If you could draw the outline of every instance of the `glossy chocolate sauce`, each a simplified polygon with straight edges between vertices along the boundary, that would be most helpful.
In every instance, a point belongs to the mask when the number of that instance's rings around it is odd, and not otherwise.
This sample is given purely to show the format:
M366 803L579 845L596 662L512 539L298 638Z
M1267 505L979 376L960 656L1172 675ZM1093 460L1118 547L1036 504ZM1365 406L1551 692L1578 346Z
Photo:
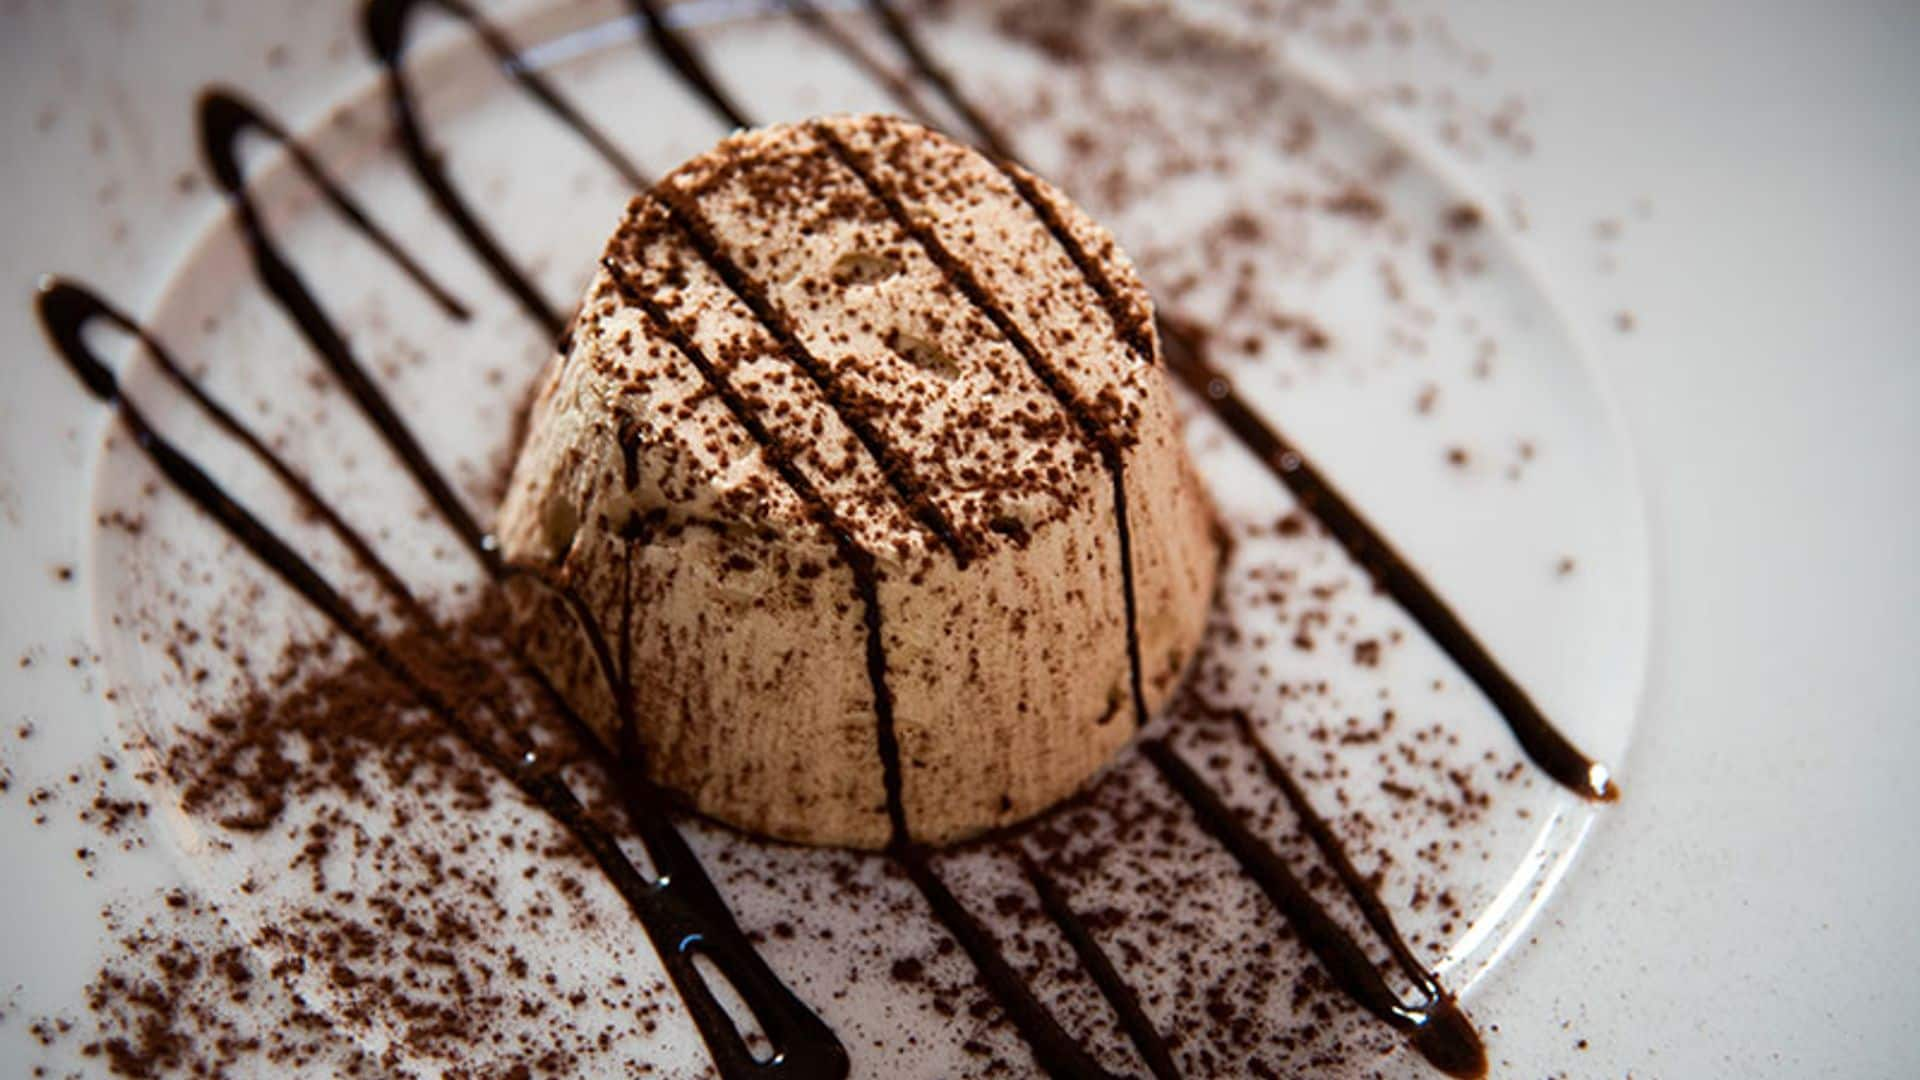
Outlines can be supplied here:
M936 918L959 944L994 997L1012 1021L1048 1076L1070 1080L1098 1080L1112 1075L1094 1060L1088 1049L1063 1028L1013 966L1006 953L994 936L950 891L933 866L931 853L917 845L900 845L890 852L924 897Z
M627 304L643 312L656 336L673 344L697 371L828 535L851 573L863 613L869 681L874 695L877 735L890 837L886 850L922 894L933 913L973 962L979 975L1052 1076L1092 1079L1108 1075L1061 1026L1013 969L996 939L951 892L934 867L932 853L913 841L902 792L902 768L889 685L875 559L854 541L851 534L794 460L793 450L774 437L743 397L651 295L634 285L612 259L604 259L601 264ZM763 315L769 328L779 325Z
M542 76L525 65L507 38L461 0L369 0L363 10L363 31L373 55L385 70L391 111L403 155L437 209L529 317L557 342L565 332L568 320L546 300L485 224L483 213L475 210L460 192L426 138L404 63L408 34L417 8L426 3L467 24L513 81L560 122L579 134L637 191L649 185L643 173Z
M844 529L828 523L836 547L852 573L867 633L867 669L875 702L877 750L882 769L892 855L899 860L936 915L974 961L989 989L1050 1069L1058 1075L1100 1075L1097 1067L1013 973L993 938L946 889L929 856L912 843L902 796L902 765L893 720L876 571L872 556L858 548ZM439 165L418 118L403 66L407 20L417 0L371 0L364 20L376 56L386 67L391 102L404 153L439 210L542 328L553 329L552 311L475 215ZM696 208L664 191L658 192L675 222L702 258L773 334L791 363L808 375L878 463L899 496L963 568L973 555L857 411L848 407L830 373L811 356L758 287L712 241ZM622 293L676 343L779 469L786 482L818 513L826 506L739 398L656 306L609 264L606 268ZM557 92L526 70L502 36L464 5L449 0L433 1L474 27L509 74L631 182L643 187L639 170L595 132ZM661 57L721 117L745 127L747 118L706 73L694 50L648 3L635 7ZM1117 452L1106 456L1112 467L1123 570L1131 683L1137 723L1145 718L1124 485Z
M259 280L397 456L437 510L491 574L497 572L497 555L484 544L484 531L434 464L383 392L355 356L346 339L269 234L249 192L239 157L241 139L251 130L290 149L293 162L336 211L387 255L450 316L464 320L468 313L385 232L373 223L308 154L277 124L234 93L216 89L203 92L198 107L198 128L203 158L218 187L227 195Z
M791 449L773 436L740 393L652 296L632 283L610 257L601 263L624 300L644 313L655 335L674 344L760 449L781 478L804 503L815 521L826 531L843 562L849 567L864 614L868 673L873 692L890 834L894 845L906 844L910 837L905 816L899 752L895 734L892 697L886 674L887 668L877 574L873 556L860 547L824 497L797 466Z
M1235 393L1230 379L1209 363L1197 331L1168 317L1160 320L1168 367L1200 398L1260 463L1285 485L1392 597L1489 698L1529 758L1560 785L1588 800L1611 803L1619 794L1606 767L1585 755L1565 737L1416 570L1275 427Z
M1018 853L1022 869L1046 913L1067 940L1078 959L1118 1017L1124 1030L1156 1080L1173 1080L1180 1075L1173 1062L1170 1047L1143 1009L1136 994L1095 939L1092 931L1072 907L1061 886L1022 848Z
M1139 643L1131 532L1121 446L1111 432L1098 422L1091 409L1077 398L1056 369L1042 354L962 260L955 257L930 229L910 215L896 194L878 181L869 165L827 126L815 124L811 131L886 209L898 228L910 235L950 283L1000 331L1075 424L1084 440L1099 454L1110 476L1120 563L1131 691L1136 725L1145 725L1147 718Z
M642 924L724 1076L840 1077L849 1071L848 1058L834 1034L779 979L748 941L701 865L671 822L667 804L633 767L612 762L591 738L581 743L598 766L614 771L631 820L660 874L654 881L643 877L610 833L591 818L565 783L540 760L524 730L508 725L505 746L458 713L411 665L387 648L365 617L303 558L150 425L136 402L122 395L116 377L84 340L89 326L99 320L134 335L147 347L171 382L180 387L221 427L245 444L304 504L327 505L278 456L205 393L146 330L81 286L55 280L43 287L37 302L42 323L62 358L97 398L113 406L140 448L171 484L387 670L477 756L567 829L590 855ZM236 165L231 172L238 210L264 284L303 329L343 383L366 377L308 291L259 227ZM203 129L210 159L221 169L234 162L233 142L248 126L285 139L276 124L227 96L210 94L203 102ZM692 961L704 955L721 970L747 1004L776 1050L772 1060L758 1061ZM428 492L452 490L424 456L398 416L387 412L391 425L375 424ZM322 517L379 579L399 581L330 507ZM471 519L457 501L440 508L452 528ZM477 539L474 549L488 568L501 573L489 543ZM365 216L354 209L346 215L359 229L385 239ZM596 651L605 659L606 641L595 629ZM559 701L550 683L542 682L550 700Z
M1489 698L1531 760L1558 783L1586 799L1605 802L1618 798L1606 767L1579 752L1406 560L1280 432L1235 394L1230 380L1207 364L1203 334L1174 318L1162 317L1157 324L1165 358L1172 369L1243 443L1300 501ZM1101 296L1122 338L1138 355L1151 356L1145 329L1120 301L1118 290L1076 241L1034 186L1006 163L1018 160L1008 141L959 88L952 74L933 57L888 0L871 0L880 25L915 70L970 127L978 144L1002 162L1003 170Z
M786 359L818 388L827 402L878 464L897 496L965 569L975 554L960 540L949 521L913 477L904 460L881 437L840 379L799 340L788 317L759 285L716 243L709 225L692 199L664 185L653 192L702 261L723 280L731 292L744 303L779 345Z
M1457 1078L1485 1075L1485 1051L1470 1021L1433 972L1417 961L1372 888L1361 877L1299 787L1243 718L1236 733L1259 752L1267 777L1280 788L1367 921L1427 1000L1410 1007L1395 997L1363 949L1295 877L1273 845L1252 834L1164 740L1151 740L1142 747L1162 776L1277 907L1343 992L1371 1013L1407 1036L1411 1045L1435 1067ZM1142 685L1123 465L1118 446L1074 397L1025 335L965 266L885 188L857 155L825 125L815 125L813 132L886 208L898 226L911 235L954 286L987 317L1024 358L1102 456L1113 480L1136 722L1144 725L1147 716ZM973 129L980 143L1101 299L1118 336L1140 363L1153 364L1152 331L1124 302L1111 279L1070 232L1057 209L1017 165L1007 139L990 125L887 2L873 4L879 21L913 67ZM1023 860L1043 907L1065 935L1156 1078L1176 1074L1165 1044L1141 1011L1136 997L1072 913L1058 889L1036 864ZM1182 363L1195 356L1190 338L1173 342ZM848 54L862 69L873 70L870 57ZM1331 487L1321 481L1318 488L1345 507ZM1424 609L1408 605L1418 619ZM1373 550L1389 550L1377 539Z
M1435 975L1416 963L1410 972L1422 986L1432 987L1428 1000L1416 1006L1405 1005L1396 997L1365 950L1300 881L1273 845L1253 833L1211 787L1164 739L1149 739L1141 747L1162 777L1194 812L1203 828L1223 846L1287 920L1303 943L1342 991L1368 1012L1405 1034L1428 1061L1453 1076L1474 1078L1486 1074L1485 1055L1478 1037L1450 995L1440 989Z
M614 679L614 661L604 635L575 591L534 572L504 565L486 534L353 351L346 339L266 228L252 199L239 158L241 140L251 130L287 148L298 169L353 229L363 235L430 296L449 317L465 321L468 310L422 268L419 262L371 219L279 123L230 90L210 89L202 93L197 113L200 146L205 163L232 206L258 278L334 378L338 380L442 518L494 581L529 579L557 594L587 638L603 676ZM410 614L431 623L404 584L311 488L248 432L242 439L305 502L313 503L359 560ZM244 430L171 366L169 376L190 391L230 434ZM618 704L625 727L631 716L630 698L619 694ZM552 701L560 698L542 673L537 679Z
M277 142L335 211L384 253L452 319L467 310L367 216L281 126L232 92L211 89L200 100L200 136L208 167L231 203L260 281L482 566L499 582L528 577L557 594L581 625L622 712L617 759L593 738L583 740L592 760L615 774L630 817L661 877L648 881L512 724L495 736L461 715L405 660L388 649L349 599L153 427L84 338L96 321L135 335L172 385L254 456L329 529L408 617L432 625L425 608L363 538L299 474L197 384L140 325L80 286L56 280L42 287L36 306L52 344L79 380L115 413L165 479L391 673L454 734L575 837L626 901L654 944L723 1076L844 1077L850 1060L830 1029L784 986L753 948L641 771L631 695L639 691L627 650L633 611L623 606L617 656L577 593L530 569L503 566L492 543L356 358L342 335L269 235L249 195L237 145L249 130ZM1394 994L1363 947L1300 882L1272 843L1256 835L1163 737L1141 747L1160 776L1285 917L1332 980L1362 1008L1402 1033L1427 1060L1453 1077L1485 1074L1485 1050L1458 1005L1405 943L1389 913L1244 713L1230 712L1235 734L1258 751L1264 778L1280 791L1367 924L1423 998L1409 1005ZM893 858L964 952L1050 1076L1095 1077L1109 1075L1036 998L992 934L944 884L931 852L913 842L905 811L875 565L736 391L657 304L608 263L616 288L687 357L834 541L862 606ZM1557 781L1591 799L1617 795L1605 771L1564 738L1393 547L1206 361L1201 337L1170 319L1159 327L1168 365L1454 659L1495 704L1529 756ZM401 151L433 204L534 324L557 339L566 326L445 172L423 129L404 64L408 27L420 0L370 0L363 13L367 42L384 70ZM981 284L829 130L815 132L1030 365L1102 458L1112 477L1136 721L1145 721L1122 450ZM920 79L963 119L1103 301L1120 339L1142 364L1155 362L1152 334L1022 171L1007 142L888 3L874 3L878 23ZM916 516L962 566L972 555L879 439L836 399L831 374L812 360L759 289L707 237L697 210L661 193L678 227L849 423ZM1022 849L1018 858L1030 884L1156 1080L1179 1075L1167 1042L1048 872ZM585 141L637 190L645 175L461 0L431 0L432 5L467 24L515 83ZM751 123L652 0L631 0L634 16L662 60L729 125ZM912 114L926 116L911 81L893 73L805 2L794 3L794 17L877 79ZM692 962L706 955L739 991L775 1048L772 1058L759 1062ZM585 727L541 673L528 667L561 720L577 732Z

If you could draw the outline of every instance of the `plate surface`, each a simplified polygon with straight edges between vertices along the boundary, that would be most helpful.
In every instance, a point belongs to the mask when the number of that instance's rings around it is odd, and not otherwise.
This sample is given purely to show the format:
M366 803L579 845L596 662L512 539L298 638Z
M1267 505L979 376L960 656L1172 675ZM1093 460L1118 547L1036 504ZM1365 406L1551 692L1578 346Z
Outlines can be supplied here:
M1046 28L973 8L928 21L924 32L1036 169L1057 179L1116 231L1167 310L1210 327L1219 366L1396 541L1575 741L1603 761L1623 758L1638 710L1648 646L1649 576L1639 498L1620 431L1561 311L1511 244L1500 206L1439 163L1444 152L1360 109L1308 60L1291 62L1196 15L1140 24L1124 7L1083 12L1070 52ZM1260 731L1343 835L1417 945L1468 1004L1573 863L1596 812L1525 767L1494 711L1330 540L1192 399L1190 440L1237 542L1205 683L1261 718ZM549 344L433 211L386 137L384 90L371 81L316 113L302 140L359 203L472 312L456 320L332 213L283 155L249 151L250 189L272 233L466 499L486 518L515 408ZM869 860L769 846L694 824L694 839L774 964L840 1029L863 1073L948 1076L982 1054L1024 1060L1004 1024L952 1022L951 1003L979 992L904 889ZM177 623L244 640L255 657L319 633L320 623L180 500L154 496L154 474L111 431L96 464L87 567L101 680L117 698L112 742L164 756L228 688L219 650L157 648ZM236 227L221 215L171 268L144 320L222 400L270 437L419 592L450 602L478 576L254 275ZM409 59L408 71L449 171L556 309L574 294L631 185L511 86L472 44L452 33ZM604 5L523 12L504 24L525 55L634 159L657 169L700 149L725 131ZM1258 994L1230 947L1280 935L1277 918L1231 872L1182 881L1142 848L1073 881L1075 902L1109 906L1144 927L1156 908L1222 947L1220 961L1118 933L1150 1010L1172 1031L1206 1024L1207 993ZM892 106L883 88L787 19L699 3L677 9L704 53L758 120ZM653 1030L623 1050L672 1075L699 1073L705 1057L671 1001L654 1000L657 964L605 889L503 891L528 947L580 988L625 976L642 986ZM240 837L184 812L164 781L153 794L164 847L270 968L314 947L269 939L302 905L303 807L264 835ZM343 581L350 566L239 451L134 355L122 377L158 425ZM330 1015L373 1053L405 1038L404 1021L356 1009L354 996L320 976L293 981L306 1006ZM1084 987L1067 978L1042 990L1120 1069L1132 1066ZM986 911L1007 885L1005 859L980 851L953 859L956 888ZM1338 1041L1345 1071L1420 1074L1417 1061ZM496 838L545 828L506 801L460 826ZM1282 1000L1253 1014L1255 1042L1272 1051L1303 1022ZM1130 757L1102 782L1128 792L1151 785L1151 771ZM1053 944L1011 925L1001 928L1037 971ZM338 852L326 874L356 882L388 868ZM371 832L393 803L378 795L354 810ZM929 972L909 985L887 977L906 959ZM1288 981L1312 963L1303 952L1279 968ZM1210 765L1230 777L1252 759L1243 755ZM628 1000L601 1003L616 1026Z

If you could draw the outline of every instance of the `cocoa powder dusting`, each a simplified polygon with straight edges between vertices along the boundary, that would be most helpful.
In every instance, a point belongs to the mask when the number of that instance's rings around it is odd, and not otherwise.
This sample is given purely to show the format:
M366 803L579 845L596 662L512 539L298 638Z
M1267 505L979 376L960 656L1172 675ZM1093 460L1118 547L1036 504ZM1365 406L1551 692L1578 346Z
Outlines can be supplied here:
M75 1051L118 1076L267 1074L302 1068L343 1076L650 1075L662 1031L686 1021L645 940L577 843L531 805L361 648L325 635L253 655L243 628L183 624L153 616L154 645L208 704L124 758L103 757L61 782L25 784L0 767L0 796L16 791L39 821L68 812L99 834L75 855L84 872L160 827L153 806L178 807L205 843L203 885L117 903L104 914L112 942L78 1012L31 1021L42 1046ZM1534 781L1513 754L1462 742L1454 678L1413 694L1389 677L1427 669L1423 643L1305 509L1291 506L1228 525L1235 552L1204 650L1172 715L1153 729L1290 861L1312 895L1352 926L1363 921L1304 836L1298 814L1263 779L1260 752L1227 717L1243 709L1345 842L1427 962L1438 958L1487 899L1452 883L1486 834ZM1111 1070L1138 1071L1124 1032L1015 866L1028 859L1057 882L1146 1007L1184 1075L1368 1074L1399 1041L1363 1016L1141 755L1129 753L1090 788L1034 825L940 855L941 873L998 938L1012 966ZM1234 90L1236 107L1261 125L1183 130L1177 116L1123 99L1095 77L1106 42L1078 23L1083 5L1007 5L994 25L1058 64L1062 89L1080 92L1087 115L1066 120L1046 94L992 104L1022 145L1056 141L1064 154L1056 178L1103 216L1124 214L1193 179L1233 177L1227 146L1268 139L1301 167L1282 189L1238 194L1197 234L1133 251L1162 308L1203 315L1192 340L1286 384L1355 360L1353 343L1292 306L1286 285L1326 270L1325 245L1364 233L1391 248L1373 272L1391 359L1421 361L1439 347L1434 289L1483 272L1486 211L1468 202L1417 211L1399 203L1388 164L1361 173L1329 167L1323 125L1255 76ZM783 849L687 822L751 941L829 1012L881 985L901 1018L883 1033L950 1031L965 1075L1025 1075L1035 1062L952 938L937 932L897 866L869 856ZM517 662L515 632L501 596L480 590L447 625L385 632L379 642L492 743L527 746L567 778L594 818L631 849L635 834L577 733L551 714ZM1505 103L1475 120L1446 115L1443 142L1530 149L1523 108ZM898 268L885 252L834 268L841 286L886 281ZM922 1048L915 1033L904 1047L859 1047L862 1072L906 1066ZM806 184L751 174L742 181L754 197L791 202ZM104 512L98 525L137 538L148 518L128 506ZM1496 342L1472 327L1472 374L1491 379ZM870 199L841 198L818 212L885 219ZM1408 384L1418 416L1436 412L1439 384ZM1170 58L1179 50L1121 14L1118 25ZM1368 37L1395 40L1389 7L1376 4ZM908 360L938 373L940 357L903 342ZM984 529L1025 544L1025 526L993 520ZM1449 466L1467 468L1466 449L1442 448ZM831 172L832 160L814 155L796 167ZM887 928L852 942L848 925ZM731 368L757 351L717 358Z
M71 1048L118 1076L212 1076L310 1068L345 1077L411 1075L437 1061L449 1076L464 1076L473 1046L488 1046L486 1075L648 1074L648 1036L677 1006L672 992L644 962L599 983L544 944L558 933L633 958L647 946L627 929L627 914L592 891L598 873L582 850L419 705L412 692L361 650L330 639L287 645L268 670L154 750L143 784L171 789L212 848L246 869L227 900L180 886L152 899L120 901L104 912L111 938L107 959L88 985L83 1015L42 1018L43 1043ZM505 606L490 598L447 627L394 633L381 643L491 737L505 738L542 713L516 678ZM551 723L527 735L609 829L630 832L571 732ZM103 781L75 815L111 838L148 816L148 802L113 797ZM367 1038L370 1030L390 1031L392 1042L377 1052ZM119 767L104 756L92 775L106 777Z

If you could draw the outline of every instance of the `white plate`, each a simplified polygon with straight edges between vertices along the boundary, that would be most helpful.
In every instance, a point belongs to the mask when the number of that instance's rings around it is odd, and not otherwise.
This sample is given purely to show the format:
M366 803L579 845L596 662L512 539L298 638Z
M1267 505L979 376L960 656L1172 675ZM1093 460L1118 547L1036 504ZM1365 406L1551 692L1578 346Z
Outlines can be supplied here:
M1558 307L1504 237L1504 214L1472 244L1487 266L1474 278L1442 280L1420 257L1448 209L1465 198L1493 208L1503 202L1469 186L1410 125L1352 112L1314 84L1339 78L1309 55L1288 65L1285 107L1314 116L1325 162L1365 176L1390 148L1414 154L1380 189L1405 236L1320 213L1297 216L1310 262L1267 264L1260 284L1323 325L1336 344L1324 354L1276 349L1240 382L1455 601L1488 644L1580 742L1602 759L1621 760L1637 709L1646 646L1648 580L1638 501L1619 433ZM485 478L522 377L546 345L428 210L395 158L377 145L379 101L351 83L308 100L347 101L352 127L316 123L315 147L333 171L477 313L470 325L450 325L308 199L282 161L260 169L254 183L279 235L370 359L427 353L391 372L390 388L438 458L469 483ZM596 250L624 195L621 184L517 97L466 45L422 49L410 68L427 91L433 132L464 184L484 194L511 247L556 301L577 293L584 266L571 253ZM1498 817L1472 823L1468 857L1451 861L1442 879L1464 899L1465 919L1406 912L1406 927L1442 948L1441 970L1485 1026L1497 1061L1510 1025L1479 1007L1477 989L1512 944L1532 936L1550 957L1558 930L1527 930L1593 821L1591 812L1542 781L1497 795ZM307 351L255 288L230 225L217 219L187 253L122 288L128 301L165 286L149 321L232 402L251 402L260 386L306 388ZM112 618L145 605L179 559L247 573L177 501L144 499L124 449L101 456L94 514L137 503L147 520L142 547L161 537L174 546L165 565L132 557L121 532L101 531L80 578L93 597L103 682L120 692L121 722L164 731L158 720L191 711L163 682L155 653ZM544 55L561 85L639 159L658 169L707 144L720 130L652 61L617 33L568 34L602 24L608 10L578 6L510 21L519 42L561 41ZM279 402L285 416L327 410L327 422L297 426L289 455L314 464L353 458L358 469L318 468L357 517L388 520L394 540L383 547L411 580L446 584L462 575L458 558L441 558L409 492L336 392L329 403ZM712 28L701 37L743 99L765 120L882 102L847 71L779 62L796 44L791 32L751 21ZM1282 653L1288 679L1331 678L1348 703L1382 691L1461 734L1469 759L1480 746L1512 756L1499 722L1456 678L1441 695L1426 689L1447 667L1408 626L1409 642L1376 674L1315 654ZM1237 193L1220 189L1104 207L1098 190L1078 191L1164 283L1177 277L1180 242ZM1286 498L1202 420L1193 437L1231 519L1264 522L1285 511ZM1007 53L985 20L966 15L934 32L942 53L959 65L994 56L986 97L1019 103L1023 79L1054 77L1036 57ZM854 996L824 1007L852 1044L897 1043L901 1024L927 1027L926 1056L889 1071L951 1071L924 1009ZM48 1013L90 972L50 935L8 935L24 992L9 1014ZM182 819L159 832L189 880L216 893L272 857L244 846L224 853ZM1199 73L1144 61L1115 81L1115 93L1170 93L1232 109L1234 50ZM43 721L12 772L61 758L45 715L78 707L44 672L66 661L61 649L45 652L9 686ZM97 835L29 825L18 775L5 818L8 849L52 869ZM1357 850L1400 853L1383 892L1398 912L1415 889L1414 852L1434 837L1435 821L1414 820L1368 835ZM1332 175L1306 175L1270 148L1239 147L1252 169L1242 193L1294 186L1317 198L1339 189ZM1339 550L1323 540L1244 542L1237 566L1273 557L1341 577ZM62 926L52 911L93 894L58 869L51 888L7 900L31 925ZM1293 707L1269 733L1280 748L1299 751L1306 728L1345 717ZM1039 129L1019 143L1036 166L1074 182L1058 141ZM671 1025L646 1051L659 1063L700 1060L689 1034ZM1406 305L1384 303L1376 261L1388 254L1410 269ZM1383 631L1405 621L1377 598L1353 597L1339 611ZM645 969L646 951L558 945L596 963ZM155 868L116 858L100 862L98 874L135 892ZM735 900L747 925L766 924L783 901L740 888ZM263 635L282 633L301 616L270 601L251 613ZM1311 789L1325 809L1336 785L1382 798L1362 759L1356 775ZM213 200L120 194L132 206L199 209ZM198 448L190 413L155 405L164 426ZM271 899L232 908L242 928L275 919ZM1395 344L1398 316L1428 338L1424 357ZM1474 377L1481 339L1500 342L1493 379ZM775 963L791 973L819 958L774 946ZM1577 978L1542 975L1543 993L1578 994ZM1423 418L1413 406L1428 384L1440 388L1440 408ZM470 380L465 357L502 371L500 380ZM261 98L281 116L322 113ZM68 917L66 940L85 940L86 924ZM740 843L702 831L703 850ZM1465 469L1446 463L1452 446L1468 449ZM184 596L190 607L220 599L203 589ZM39 378L49 401L73 389ZM1208 315L1205 291L1181 301ZM627 100L662 104L642 111L610 106ZM48 615L29 641L58 632ZM34 526L57 549L59 528Z
M1617 758L1632 724L1645 646L1646 574L1636 497L1618 436L1562 319L1490 223L1462 232L1445 223L1471 196L1342 104L1256 50L1166 21L1140 42L1096 12L1080 32L1115 42L1097 67L1062 81L1040 51L1010 43L987 18L965 17L932 29L957 71L992 74L977 93L991 105L1058 100L1014 133L1033 165L1074 185L1133 251L1168 307L1209 324L1227 352L1266 311L1222 315L1241 263L1275 311L1307 311L1331 345L1268 333L1267 356L1218 359L1256 406L1279 420L1434 579L1576 741ZM1208 681L1232 687L1360 853L1412 941L1467 1001L1567 870L1595 811L1526 770L1489 706L1324 536L1273 533L1292 501L1208 420L1196 418L1191 437L1239 545L1224 593L1244 641L1216 648ZM306 141L359 202L475 314L453 320L323 205L287 159L260 170L250 186L270 229L434 457L472 502L482 500L504 454L512 413L549 345L428 211L404 162L380 138L385 88L376 81L328 112ZM93 496L94 639L136 764L156 769L238 678L228 641L261 662L325 623L179 498L155 497L156 478L127 439L100 456ZM474 569L254 277L236 228L221 220L178 266L145 321L214 396L262 432L423 596L477 585ZM909 900L882 899L898 926L872 948L873 900L836 895L847 858L774 848L695 828L744 926L767 934L763 950L842 1034L862 1075L948 1075L968 1068L967 1041L1026 1061L1011 1032L947 1019L970 980L964 958L931 949L932 924ZM407 70L453 178L549 299L577 295L592 252L630 190L613 170L509 86L477 50L456 46L413 58ZM326 976L328 949L267 933L314 922L302 854L317 805L300 804L265 835L237 834L184 813L163 780L155 792L162 837L267 970L300 964L295 993L375 1054L409 1027ZM1131 888L1108 871L1072 884L1075 905L1135 913L1106 945L1156 951L1147 905L1205 929L1126 971L1166 1032L1206 1025L1205 998L1258 993L1234 954L1280 931L1273 913L1232 873L1200 889L1168 865ZM520 20L510 33L616 143L641 162L674 162L712 140L718 127L604 10L576 6ZM700 45L742 98L770 119L889 106L884 92L782 19L747 18L703 27ZM339 581L352 565L255 464L137 358L121 379L156 425ZM1095 185L1098 164L1068 159L1069 134L1175 101L1156 122L1219 132L1179 144L1195 157L1232 156L1233 170L1140 175L1123 195ZM573 934L529 939L571 978L553 992L663 976L604 887L573 903ZM674 1075L703 1067L698 1040L670 1007L656 1033L621 1036L618 1050ZM1248 1052L1282 1069L1309 1050L1275 1043L1304 1022L1282 1000L1257 1013ZM951 864L960 893L982 909L1005 885L1005 863L982 853ZM1065 986L1037 986L1118 1068L1138 1067ZM326 859L328 885L370 899L369 878L395 872L377 851ZM513 926L539 933L532 911L560 901L500 870ZM1272 567L1300 573L1291 608L1322 607L1320 628L1265 603ZM1381 726L1392 713L1400 726L1378 745L1421 755L1413 765L1365 747L1330 756L1322 747ZM1271 222L1260 239L1206 241L1239 208ZM509 800L478 826L486 837L539 829ZM892 963L913 956L931 969L919 995L884 978ZM1341 215L1323 205L1363 183L1385 210ZM1353 663L1355 642L1404 639L1374 671ZM377 837L397 795L352 808L352 820ZM1254 140L1234 119L1266 104L1272 137ZM884 896L901 890L858 859L855 872ZM1150 157L1172 148L1137 138L1109 150ZM330 913L376 924L377 912L329 899ZM178 625L202 628L197 644L163 648ZM1343 1051L1354 1072L1377 1066L1370 1047ZM1150 784L1135 760L1106 783ZM1287 980L1312 963L1303 952L1268 977ZM809 46L822 58L802 65L774 61ZM627 101L675 102L657 111L608 107ZM413 829L450 846L462 830ZM1446 267L1427 254L1438 243L1458 252ZM1300 632L1321 639L1311 651L1287 643ZM1458 805L1491 789L1485 812ZM1288 148L1304 125L1314 145Z

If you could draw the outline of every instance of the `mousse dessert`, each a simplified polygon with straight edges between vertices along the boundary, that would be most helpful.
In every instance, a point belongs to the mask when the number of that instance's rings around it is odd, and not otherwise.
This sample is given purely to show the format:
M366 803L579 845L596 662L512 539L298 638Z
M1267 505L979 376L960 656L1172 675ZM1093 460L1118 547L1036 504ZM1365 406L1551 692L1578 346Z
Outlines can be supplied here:
M1147 293L1111 236L1047 182L908 121L854 115L739 133L686 163L633 201L607 246L569 337L540 380L496 531L504 560L549 584L519 591L530 653L596 734L702 813L760 835L859 848L948 843L1033 816L1081 788L1170 696L1203 635L1218 560L1210 505L1185 449Z

